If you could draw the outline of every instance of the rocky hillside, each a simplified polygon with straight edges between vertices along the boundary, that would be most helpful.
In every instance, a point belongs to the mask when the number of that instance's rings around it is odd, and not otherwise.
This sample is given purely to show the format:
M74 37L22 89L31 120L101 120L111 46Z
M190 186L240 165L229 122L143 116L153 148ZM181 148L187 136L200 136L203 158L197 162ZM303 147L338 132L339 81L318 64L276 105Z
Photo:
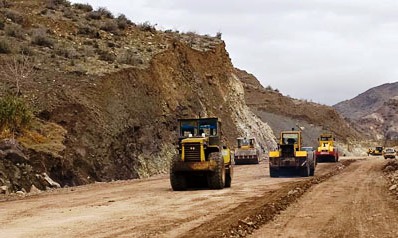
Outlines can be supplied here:
M335 105L334 108L347 118L351 120L359 126L368 136L388 144L397 144L398 138L398 129L397 125L398 119L398 82L392 83L385 84L372 88L352 99L344 101Z
M361 134L353 128L351 124L345 120L331 107L307 101L295 99L283 95L277 90L268 85L265 89L254 76L243 70L237 69L237 74L244 86L245 90L245 99L247 104L261 119L269 124L276 134L283 130L289 130L297 125L305 128L303 134L306 146L317 146L317 138L322 131L327 130L331 131L335 133L339 142L345 150L351 150L348 145L357 141L362 140Z
M199 36L193 33L162 32L147 23L136 25L122 15L116 17L104 8L94 10L87 4L71 4L67 1L51 0L33 1L1 1L0 16L0 64L4 77L0 78L1 98L19 88L18 93L34 111L36 117L29 130L16 135L17 145L0 147L0 185L5 191L30 190L33 186L45 189L54 183L48 182L47 176L61 186L73 186L92 182L143 177L167 171L169 160L176 151L176 119L203 116L215 116L222 119L225 144L232 146L235 142L235 138L243 134L255 134L260 143L270 147L275 145L274 136L269 126L254 115L244 102L244 88L232 65L223 41L219 37ZM8 70L13 64L31 69L29 77L24 77L18 82L11 80L13 72ZM19 160L12 160L14 153L20 154Z

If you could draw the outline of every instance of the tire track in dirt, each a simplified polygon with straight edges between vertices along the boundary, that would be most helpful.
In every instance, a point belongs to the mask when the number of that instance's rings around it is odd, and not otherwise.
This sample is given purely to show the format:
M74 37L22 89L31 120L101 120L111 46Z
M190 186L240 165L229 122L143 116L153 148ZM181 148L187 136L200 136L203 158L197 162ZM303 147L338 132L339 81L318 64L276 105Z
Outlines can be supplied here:
M315 186L307 193L295 204L290 207L274 220L262 227L254 233L252 237L268 237L272 233L272 237L295 238L313 237L324 238L356 237L363 238L379 237L388 238L398 237L398 206L396 201L389 196L386 182L382 175L382 168L385 161L379 158L371 158L373 159L361 160L351 166L342 173L332 178L325 182Z
M246 202L241 204L225 213L221 214L193 229L179 236L180 237L188 238L193 237L244 237L252 233L262 225L265 224L271 220L281 212L287 208L305 193L308 189L317 184L321 183L338 174L345 168L356 160L344 160L329 172L314 177L310 179L296 182L292 182L285 184L279 189L266 192L260 196L250 199Z

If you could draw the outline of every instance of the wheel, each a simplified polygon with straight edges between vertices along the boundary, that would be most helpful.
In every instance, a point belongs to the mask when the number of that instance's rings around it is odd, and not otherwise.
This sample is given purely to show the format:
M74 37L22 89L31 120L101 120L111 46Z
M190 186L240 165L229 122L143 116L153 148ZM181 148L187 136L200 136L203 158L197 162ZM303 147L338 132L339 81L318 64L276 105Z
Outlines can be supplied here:
M223 187L231 187L232 178L233 174L233 170L232 165L229 165L229 170L226 170L225 181L225 186Z
M308 163L306 163L306 166L301 168L300 169L300 175L303 177L308 177L310 174L310 167Z
M208 181L208 184L211 189L220 189L224 188L226 179L226 175L224 161L220 153L218 152L214 152L209 154L209 160L213 160L216 161L216 167L215 171L210 172L207 177Z
M279 169L269 167L271 168L269 168L270 176L271 177L279 177Z
M175 157L174 155L170 168L170 180L171 186L174 191L181 191L186 190L187 186L187 183L185 175L175 170L176 166L180 159L180 155L176 155Z

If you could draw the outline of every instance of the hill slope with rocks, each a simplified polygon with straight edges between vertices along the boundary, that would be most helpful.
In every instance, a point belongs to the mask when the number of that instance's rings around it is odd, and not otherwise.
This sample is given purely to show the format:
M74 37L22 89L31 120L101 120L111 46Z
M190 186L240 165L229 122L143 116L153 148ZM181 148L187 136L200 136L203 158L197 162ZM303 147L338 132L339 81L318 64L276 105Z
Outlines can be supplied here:
M169 31L158 31L148 23L135 25L123 15L116 17L105 8L93 9L87 4L71 4L67 1L34 1L2 1L0 12L0 67L7 70L13 62L31 69L31 74L19 81L18 93L33 110L35 118L29 129L16 135L16 145L10 146L7 139L0 146L0 186L5 191L30 190L33 186L40 189L56 186L74 186L93 182L144 177L167 171L169 162L175 151L177 136L177 119L202 116L218 117L222 120L225 145L233 146L236 138L243 134L254 134L261 144L272 147L276 144L271 128L256 116L244 102L244 88L238 77L220 37L200 36L193 33L181 33ZM0 96L5 97L8 92L15 92L17 82L1 77L0 86L5 89Z
M246 71L237 69L237 73L243 84L245 89L245 99L247 104L255 113L259 117L270 125L276 135L283 130L290 130L292 127L297 129L296 125L303 127L304 144L310 146L317 146L317 139L320 133L324 131L332 131L336 136L339 143L348 154L352 150L345 145L355 143L363 139L360 133L348 121L344 120L336 110L331 107L303 100L294 99L283 95L276 89L272 89L271 85L265 88L260 84L256 77Z
M398 82L394 83L388 83L372 88L352 99L344 101L334 105L334 108L347 118L351 120L360 127L362 131L370 137L380 141L385 144L397 144L398 140L398 129L397 125L398 119Z

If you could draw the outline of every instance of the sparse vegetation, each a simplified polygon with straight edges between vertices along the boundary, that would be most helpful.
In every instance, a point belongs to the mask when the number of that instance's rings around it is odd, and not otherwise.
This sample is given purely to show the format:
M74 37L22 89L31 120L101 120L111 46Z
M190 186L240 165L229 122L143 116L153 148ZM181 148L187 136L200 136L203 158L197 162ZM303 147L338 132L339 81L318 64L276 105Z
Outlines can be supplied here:
M24 16L18 12L10 9L8 9L4 11L5 16L9 19L15 23L19 24L23 24L25 20Z
M24 39L25 32L24 31L20 25L16 24L7 24L4 29L6 34L6 35L17 38L22 39Z
M8 40L9 39L4 38L0 38L0 54L8 54L12 52L12 48Z
M49 38L45 29L35 29L32 34L32 38L31 43L35 45L47 47L52 47L54 43L53 42L51 39L52 38Z
M47 0L47 4L46 7L50 9L54 9L53 10L57 9L58 6L67 6L67 7L71 5L71 3L69 1L65 0Z
M33 117L33 115L31 111L25 102L20 98L16 96L7 96L0 99L0 130L3 134L3 132L8 131L13 134L27 128L31 121Z
M103 18L113 19L114 17L112 13L107 9L102 7L101 7L96 10L97 11L92 11L87 13L86 18L89 19L99 20Z
M155 29L156 24L154 25L153 25L148 21L145 22L140 24L138 24L138 28L144 31L155 32L156 32L156 27Z
M113 20L108 20L104 22L100 27L100 29L105 31L110 32L114 34L117 34L118 32L119 27L118 27L117 23Z
M88 4L77 3L73 4L73 6L74 8L82 10L86 12L90 12L94 10L93 9L92 6Z
M122 30L126 29L128 26L129 25L133 25L133 23L123 14L122 14L118 16L116 20L117 22L118 28Z
M101 50L99 49L95 52L99 55L99 59L105 61L110 62L114 62L116 58L115 54L112 53L106 50Z
M271 85L268 85L265 89L268 91L273 91L273 89Z
M127 49L129 50L125 50L122 54L120 54L117 61L122 64L135 65L142 64L143 62L141 58L137 55L137 53L130 49Z
M22 57L13 57L12 61L8 61L3 65L1 66L0 71L1 77L6 81L13 84L13 85L15 89L15 95L20 95L21 93L21 85L23 84L27 84L30 80L31 82L34 75L34 67L33 63L30 58L24 55L20 56Z

